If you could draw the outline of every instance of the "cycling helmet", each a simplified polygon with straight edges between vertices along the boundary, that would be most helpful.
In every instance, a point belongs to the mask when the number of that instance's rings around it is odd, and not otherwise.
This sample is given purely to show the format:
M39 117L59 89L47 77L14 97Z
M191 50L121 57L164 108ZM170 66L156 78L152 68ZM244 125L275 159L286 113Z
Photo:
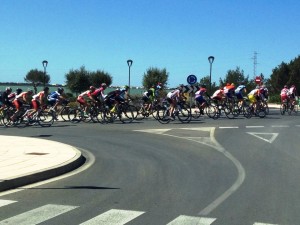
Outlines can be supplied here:
M27 90L28 93L33 93L33 90L29 88Z
M106 83L102 83L101 86L103 87L107 87L107 84Z
M22 93L23 90L19 88L16 89L16 93L18 96L21 92Z
M89 89L93 91L95 90L95 87L94 86L90 86L90 88Z
M65 90L61 87L60 87L57 89L59 93L61 93Z
M288 86L286 85L284 85L284 88L288 88Z
M124 87L125 90L128 90L129 88L128 84L127 86L126 84Z
M12 91L11 87L6 87L6 91L10 91L11 92Z

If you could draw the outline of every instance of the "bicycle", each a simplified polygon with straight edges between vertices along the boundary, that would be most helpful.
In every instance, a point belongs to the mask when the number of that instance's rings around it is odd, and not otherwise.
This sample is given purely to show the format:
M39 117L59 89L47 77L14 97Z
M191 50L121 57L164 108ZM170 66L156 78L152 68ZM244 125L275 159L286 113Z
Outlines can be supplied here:
M214 117L212 118L217 119L221 117L222 111L223 111L226 117L230 119L232 119L238 116L239 116L240 112L238 105L238 104L233 97L233 99L230 99L226 98L226 99L223 103L219 103L216 105L217 111Z
M191 108L185 101L181 101L177 102L177 103L174 110L174 115L170 115L170 104L165 100L164 99L162 107L157 111L157 119L160 123L164 124L168 123L173 120L175 120L176 116L178 118L180 122L185 123L189 123L191 120L192 119Z
M58 121L58 116L60 116L64 122L69 121L68 115L69 113L70 108L69 103L71 101L67 100L63 100L61 105L58 110L54 110L54 107L50 107L50 110L52 110L54 114L56 120L57 119Z
M111 123L115 121L117 118L123 123L130 123L134 120L136 115L135 114L136 110L135 106L131 105L127 102L120 102L119 104L115 105L115 109L113 110L108 107L106 111L105 112L105 116L106 121Z
M291 114L294 109L294 105L292 105L290 101L287 99L283 101L280 106L280 111L281 115L283 115L287 112L290 116Z
M200 107L201 107L199 102L196 101L195 104L195 108L197 108L193 111L192 112L192 116L195 120L196 119L200 118L201 115L204 115L204 113L210 118L214 118L216 116L217 110L216 104L214 102L209 96L208 99L206 99L205 105L203 111L201 111Z
M148 109L146 109L147 104L144 103L144 101L141 101L139 105L140 105L138 110L137 113L137 117L134 119L138 120L142 120L147 117L148 118L151 114L156 120L157 116L157 111L160 107L161 109L161 105L160 105L158 100L154 100L151 104L149 111Z

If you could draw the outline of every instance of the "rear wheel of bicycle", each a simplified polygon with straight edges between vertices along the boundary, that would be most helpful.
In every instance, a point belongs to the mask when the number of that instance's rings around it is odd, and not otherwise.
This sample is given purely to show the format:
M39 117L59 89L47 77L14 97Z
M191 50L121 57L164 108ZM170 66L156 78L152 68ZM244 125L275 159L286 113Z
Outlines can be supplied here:
M232 119L235 117L233 113L231 108L229 106L225 105L224 108L224 112L227 118Z
M286 111L286 105L285 104L281 104L280 107L280 111L281 115L284 115Z
M82 109L78 108L72 108L74 109L70 109L69 112L68 117L70 122L74 123L78 123L83 120L84 115L84 111L83 113Z
M36 116L35 120L36 120L40 126L45 127L50 127L54 122L54 117L55 117L53 112L51 111L43 111L39 112Z
M60 117L61 117L63 121L69 121L68 115L69 113L70 107L69 106L65 106L62 111L61 110Z

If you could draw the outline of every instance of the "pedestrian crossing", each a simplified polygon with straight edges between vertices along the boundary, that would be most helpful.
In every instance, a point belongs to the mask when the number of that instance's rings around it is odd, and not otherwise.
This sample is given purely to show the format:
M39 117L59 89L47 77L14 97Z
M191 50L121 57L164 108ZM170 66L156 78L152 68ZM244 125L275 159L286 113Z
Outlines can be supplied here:
M0 217L0 225L36 225L45 222L63 214L71 211L80 207L79 206L63 205L47 204L36 208L11 217L3 220L2 221ZM147 212L142 211L138 211L117 209L111 209L94 217L80 224L81 225L124 225L130 222L146 213ZM212 218L197 216L193 216L179 215L178 217L166 224L167 225L214 225L218 218ZM0 200L0 208L17 202L18 201L4 200ZM278 225L280 224L275 224L254 222L253 225Z

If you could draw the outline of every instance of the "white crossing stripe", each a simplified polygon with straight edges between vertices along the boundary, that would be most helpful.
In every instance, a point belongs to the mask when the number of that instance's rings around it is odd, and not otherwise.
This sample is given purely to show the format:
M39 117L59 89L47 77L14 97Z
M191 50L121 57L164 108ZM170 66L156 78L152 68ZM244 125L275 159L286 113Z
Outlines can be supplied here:
M196 217L181 215L174 220L167 224L168 225L195 225L193 224L202 225L209 225L213 223L216 219L217 218L212 218Z
M29 211L10 218L0 221L0 225L14 225L18 224L19 225L35 225L43 222L50 219L74 209L75 208L77 208L77 206L73 206L59 205L48 204L48 205L43 206Z
M0 198L0 207L11 204L16 202L18 201L6 200L1 200Z
M120 210L114 209L112 209L108 211L85 222L79 225L101 225L99 224L108 225L123 225L139 216L145 212L138 211Z
M252 225L277 225L279 224L275 224L263 223L255 223Z

